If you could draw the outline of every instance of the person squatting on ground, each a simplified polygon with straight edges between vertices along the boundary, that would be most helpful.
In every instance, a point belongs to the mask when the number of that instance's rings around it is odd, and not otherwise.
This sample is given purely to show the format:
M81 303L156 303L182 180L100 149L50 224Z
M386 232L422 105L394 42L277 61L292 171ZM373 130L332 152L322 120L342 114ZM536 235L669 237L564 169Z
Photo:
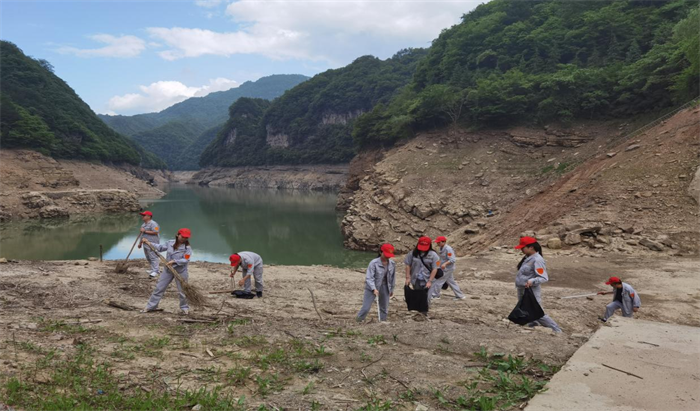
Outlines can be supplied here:
M177 232L176 239L167 241L165 244L153 244L147 239L142 239L142 243L147 244L151 244L158 252L167 251L166 258L166 264L171 267L186 281L188 280L188 264L192 255L192 249L189 242L191 234L190 230L186 228L182 228ZM156 309L167 288L174 278L174 276L167 267L160 277L154 290L145 308L142 312L148 312ZM189 314L189 306L180 282L176 280L176 283L179 295L180 308L183 314ZM146 245L145 248L151 248Z
M517 266L518 270L515 281L519 301L524 293L526 288L530 288L539 304L542 306L541 295L541 284L548 282L548 277L545 262L542 256L542 248L535 238L531 237L521 237L519 244L515 249L520 249L525 255ZM557 333L563 332L555 321L545 314L541 319L527 325L532 326L541 325L552 329Z
M466 298L454 278L455 265L456 261L456 256L454 250L450 246L446 244L447 240L445 236L438 236L435 241L439 247L439 253L441 265L444 275L440 278L435 280L429 293L431 299L439 299L443 285L446 284L451 288L455 295L455 300L461 300Z
M404 260L406 279L405 286L411 284L414 290L430 289L435 279L440 262L440 258L436 252L432 250L430 237L424 236L419 238L418 242L415 248L411 253L407 254ZM428 291L428 304L430 300Z
M236 272L241 268L243 278L239 281L238 285L245 288L243 292L250 293L251 287L251 276L254 278L256 291L256 295L258 298L262 297L263 289L263 261L260 255L252 252L242 251L235 254L232 254L229 259L232 267L235 267L229 277L234 278Z
M140 229L142 234L142 238L148 240L151 244L156 245L160 243L159 236L159 226L157 222L152 219L153 214L149 211L146 211L139 214L142 216L143 223ZM150 278L155 279L160 273L159 268L160 260L153 250L148 247L143 247L145 257L151 268L147 270ZM138 247L142 249L142 243L139 243Z
M364 296L363 297L363 305L356 318L357 322L364 321L371 308L376 296L378 301L380 316L379 321L387 321L389 301L393 295L395 286L395 264L393 260L395 250L393 246L387 243L382 245L377 258L373 259L369 264L366 272Z
M609 292L598 292L598 295L614 294L613 301L606 306L605 317L598 318L605 323L614 313L617 309L621 309L622 313L624 317L633 317L634 312L637 312L641 305L641 301L640 298L634 289L629 284L625 283L619 278L614 276L609 278L609 280L604 284L613 286L613 290Z

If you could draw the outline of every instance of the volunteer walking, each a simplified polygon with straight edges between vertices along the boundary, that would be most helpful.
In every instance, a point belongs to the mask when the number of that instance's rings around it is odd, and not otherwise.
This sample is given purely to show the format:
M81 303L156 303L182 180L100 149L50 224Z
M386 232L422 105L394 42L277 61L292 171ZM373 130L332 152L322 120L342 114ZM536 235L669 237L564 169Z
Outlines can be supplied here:
M641 305L641 301L640 298L632 286L624 282L619 278L614 276L609 278L605 284L613 286L613 291L607 292L598 292L599 295L614 294L613 301L606 306L605 316L599 319L605 323L614 313L618 309L622 310L623 317L633 317L634 312L637 312Z
M366 272L363 305L356 318L357 322L364 321L371 308L376 296L378 297L379 313L379 321L387 321L389 301L393 295L395 284L395 264L393 260L395 249L391 244L383 244L380 248L379 256L370 262Z
M153 215L151 211L145 211L139 214L142 216L143 223L140 230L142 234L142 239L148 240L151 244L155 245L159 244L159 226L157 222L152 219ZM160 261L158 257L152 249L148 247L144 247L144 255L151 268L147 271L151 279L155 279L159 274L159 267ZM142 242L137 246L142 249Z
M404 263L406 265L405 272L406 279L405 286L411 284L414 290L429 290L430 288L434 282L437 271L440 266L440 258L436 252L431 247L432 241L430 237L424 236L419 238L418 242L414 250L405 256ZM429 291L426 296L428 304L429 302Z
M158 252L167 251L166 257L167 265L173 268L186 282L188 279L188 264L192 255L192 250L189 241L191 234L190 229L183 228L178 231L174 240L167 241L166 244L153 244L146 238L142 239L142 243L146 244L146 249L150 243ZM141 311L143 313L152 311L156 309L167 288L174 278L173 274L166 268L159 279L157 285L150 298L145 309ZM189 315L189 306L180 282L176 280L179 297L180 307L182 314Z
M454 275L456 259L455 253L451 246L447 245L447 238L443 236L438 236L435 241L439 248L440 264L444 274L441 278L435 280L432 286L429 294L431 299L439 299L443 285L446 284L450 287L455 295L454 300L461 300L466 298L455 280Z
M233 254L229 258L232 267L235 267L229 277L234 278L236 272L241 268L243 278L239 281L238 285L244 287L244 292L250 293L251 289L251 277L254 277L256 292L256 296L259 298L263 296L263 261L260 255L253 252L243 251Z
M535 238L531 237L521 237L519 244L515 249L520 249L525 255L517 266L518 270L515 280L518 298L520 301L527 287L531 289L538 303L542 306L541 295L541 284L548 282L548 274L546 268L545 261L542 256L542 248ZM545 314L543 317L528 325L533 326L538 324L552 329L557 333L563 332L555 321Z

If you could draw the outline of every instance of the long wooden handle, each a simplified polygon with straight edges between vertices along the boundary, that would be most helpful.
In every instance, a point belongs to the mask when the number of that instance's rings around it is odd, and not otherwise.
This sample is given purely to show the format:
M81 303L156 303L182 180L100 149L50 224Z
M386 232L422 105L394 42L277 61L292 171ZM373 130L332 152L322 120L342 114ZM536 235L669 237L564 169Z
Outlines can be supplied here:
M140 232L132 246L129 253L128 254L124 261L125 264L128 260L131 254L132 253L135 246L140 238L141 238L142 234L141 232Z
M180 279L181 278L180 274L176 272L174 268L172 266L168 265L166 260L150 243L146 243L154 252L159 258L161 262L162 263L166 266L175 277L176 279Z

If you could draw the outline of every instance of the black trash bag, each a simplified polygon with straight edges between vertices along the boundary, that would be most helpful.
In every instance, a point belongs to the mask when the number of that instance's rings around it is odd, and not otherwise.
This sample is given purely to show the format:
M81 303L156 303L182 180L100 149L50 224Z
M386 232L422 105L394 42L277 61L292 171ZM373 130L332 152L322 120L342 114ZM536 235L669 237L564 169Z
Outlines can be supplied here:
M537 300L532 290L528 288L526 288L522 297L508 317L511 322L521 325L524 325L542 318L545 314Z
M407 309L410 311L417 311L425 313L428 312L428 303L427 299L428 295L428 289L415 290L410 288L408 285L404 287L405 298L407 305Z
M243 290L236 290L231 293L234 297L238 298L247 299L251 299L255 298L255 294L251 292L246 292Z

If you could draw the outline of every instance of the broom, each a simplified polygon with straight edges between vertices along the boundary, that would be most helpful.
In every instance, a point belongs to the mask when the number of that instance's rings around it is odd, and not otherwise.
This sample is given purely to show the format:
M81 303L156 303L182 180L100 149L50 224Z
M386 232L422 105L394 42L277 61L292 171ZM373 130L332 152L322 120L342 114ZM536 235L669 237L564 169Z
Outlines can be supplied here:
M130 251L124 261L118 262L115 268L115 272L118 273L124 273L128 271L128 260L136 244L141 237L142 233L140 232L132 246Z
M150 243L144 243L152 249L159 258L162 264L166 266L170 271L175 278L181 285L183 291L189 303L196 307L202 307L206 305L206 299L202 293L194 286L188 283L172 266L168 265L164 257L159 253L155 249Z

